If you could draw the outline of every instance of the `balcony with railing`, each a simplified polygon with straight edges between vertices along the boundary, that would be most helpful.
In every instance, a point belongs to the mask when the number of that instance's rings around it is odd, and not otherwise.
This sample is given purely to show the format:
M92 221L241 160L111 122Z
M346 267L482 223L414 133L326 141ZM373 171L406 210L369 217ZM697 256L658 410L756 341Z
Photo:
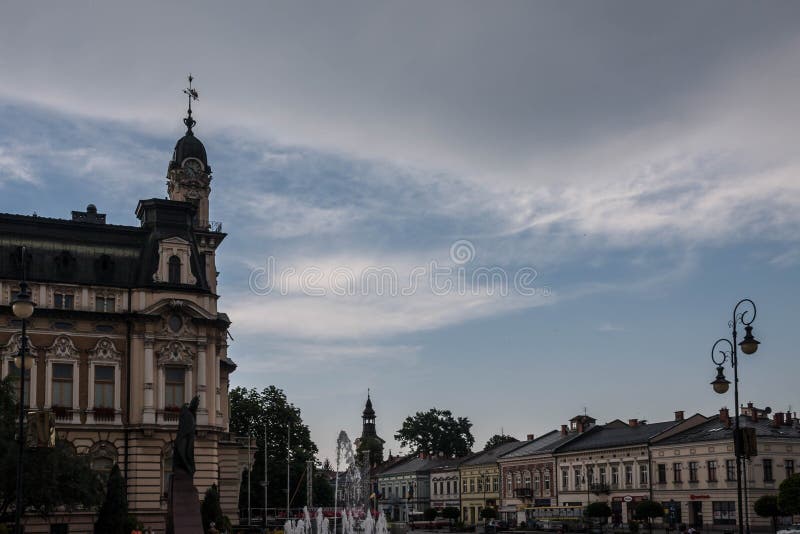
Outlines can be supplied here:
M195 223L195 227L197 230L210 232L221 233L222 231L223 225L222 221L198 220Z
M608 494L611 492L611 488L609 484L600 482L602 483L594 483L590 484L590 491L596 495L604 494Z

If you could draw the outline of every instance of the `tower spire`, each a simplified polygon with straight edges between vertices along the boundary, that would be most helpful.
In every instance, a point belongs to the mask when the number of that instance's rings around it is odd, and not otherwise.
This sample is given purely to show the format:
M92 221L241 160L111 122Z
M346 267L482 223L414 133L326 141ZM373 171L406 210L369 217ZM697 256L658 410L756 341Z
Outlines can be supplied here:
M192 127L197 123L192 117L192 110L191 105L193 100L198 100L199 96L197 90L192 87L193 77L190 72L188 76L189 86L182 91L188 96L188 104L187 117L183 121L187 128L187 134L193 134Z

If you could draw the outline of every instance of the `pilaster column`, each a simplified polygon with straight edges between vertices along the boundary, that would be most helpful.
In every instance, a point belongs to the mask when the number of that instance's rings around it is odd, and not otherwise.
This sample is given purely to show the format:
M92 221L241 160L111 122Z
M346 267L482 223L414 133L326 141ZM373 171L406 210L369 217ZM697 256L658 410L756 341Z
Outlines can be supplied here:
M197 367L197 390L199 398L199 405L197 413L197 423L201 425L207 425L209 421L206 395L207 385L207 363L206 352L207 344L206 339L198 340Z
M154 382L153 378L154 360L154 352L153 354L154 340L152 337L145 337L144 342L144 368L143 372L144 380L144 393L143 424L155 424L154 396Z

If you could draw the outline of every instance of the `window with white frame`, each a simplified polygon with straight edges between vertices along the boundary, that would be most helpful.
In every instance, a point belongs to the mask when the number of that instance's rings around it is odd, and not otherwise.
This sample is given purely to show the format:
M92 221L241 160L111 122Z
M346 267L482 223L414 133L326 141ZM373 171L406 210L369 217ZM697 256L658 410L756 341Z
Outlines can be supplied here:
M649 483L649 466L646 464L640 464L639 469L639 480L640 486L646 487Z
M169 409L173 409L181 407L185 400L185 390L186 370L184 367L168 366L165 369L165 387L164 391L165 397L165 408Z
M13 377L14 396L18 400L20 388L19 371L13 360L20 355L22 338L21 333L15 333L10 339L6 345L0 349L0 375L4 378L9 376ZM32 402L36 404L37 378L38 368L37 364L38 350L31 342L30 337L27 340L26 363L31 367L23 373L25 388L25 394L24 405L30 407Z
M74 304L75 298L72 293L62 292L55 292L53 296L53 304L54 308L61 309L70 310L74 309Z
M562 491L566 491L568 490L569 480L569 473L568 469L562 469L561 486Z
M625 465L625 484L628 485L632 485L633 483L633 466L629 464Z
M619 470L617 466L612 466L611 469L611 481L612 485L617 486L619 483Z
M19 399L20 391L20 379L19 381L20 372L13 360L8 360L8 376L12 376L13 380L14 395L15 399ZM29 369L24 371L24 389L25 393L24 406L28 407L30 406L31 378L31 370Z
M550 475L550 471L549 469L545 469L544 474L544 491L549 493L550 489L551 479Z
M53 342L51 346L46 349L47 359L45 382L47 386L45 393L45 408L52 408L56 419L69 421L74 419L78 405L78 389L77 385L78 373L79 352L70 338L65 335L59 335Z
M100 312L109 313L113 313L115 310L115 298L112 296L101 296L99 295L95 297L95 311Z
M97 365L94 369L94 407L107 408L114 408L115 386L115 369L113 366L101 365Z
M527 488L531 488L531 475L529 471L525 471L524 476L524 487ZM539 474L537 470L534 477L535 483L535 487L538 488L539 484Z
M121 406L120 398L121 362L122 353L117 350L112 340L108 338L101 338L96 344L94 348L88 351L89 357L88 407L95 422L117 422L117 416Z
M53 363L52 368L52 406L57 407L61 407L72 408L73 390L73 365L68 363Z

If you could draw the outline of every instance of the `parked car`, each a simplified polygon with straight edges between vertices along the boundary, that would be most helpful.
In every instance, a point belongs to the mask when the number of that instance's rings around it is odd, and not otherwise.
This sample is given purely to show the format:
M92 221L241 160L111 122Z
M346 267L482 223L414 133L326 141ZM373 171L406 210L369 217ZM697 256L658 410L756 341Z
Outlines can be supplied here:
M778 531L777 534L800 534L800 523L796 523Z

